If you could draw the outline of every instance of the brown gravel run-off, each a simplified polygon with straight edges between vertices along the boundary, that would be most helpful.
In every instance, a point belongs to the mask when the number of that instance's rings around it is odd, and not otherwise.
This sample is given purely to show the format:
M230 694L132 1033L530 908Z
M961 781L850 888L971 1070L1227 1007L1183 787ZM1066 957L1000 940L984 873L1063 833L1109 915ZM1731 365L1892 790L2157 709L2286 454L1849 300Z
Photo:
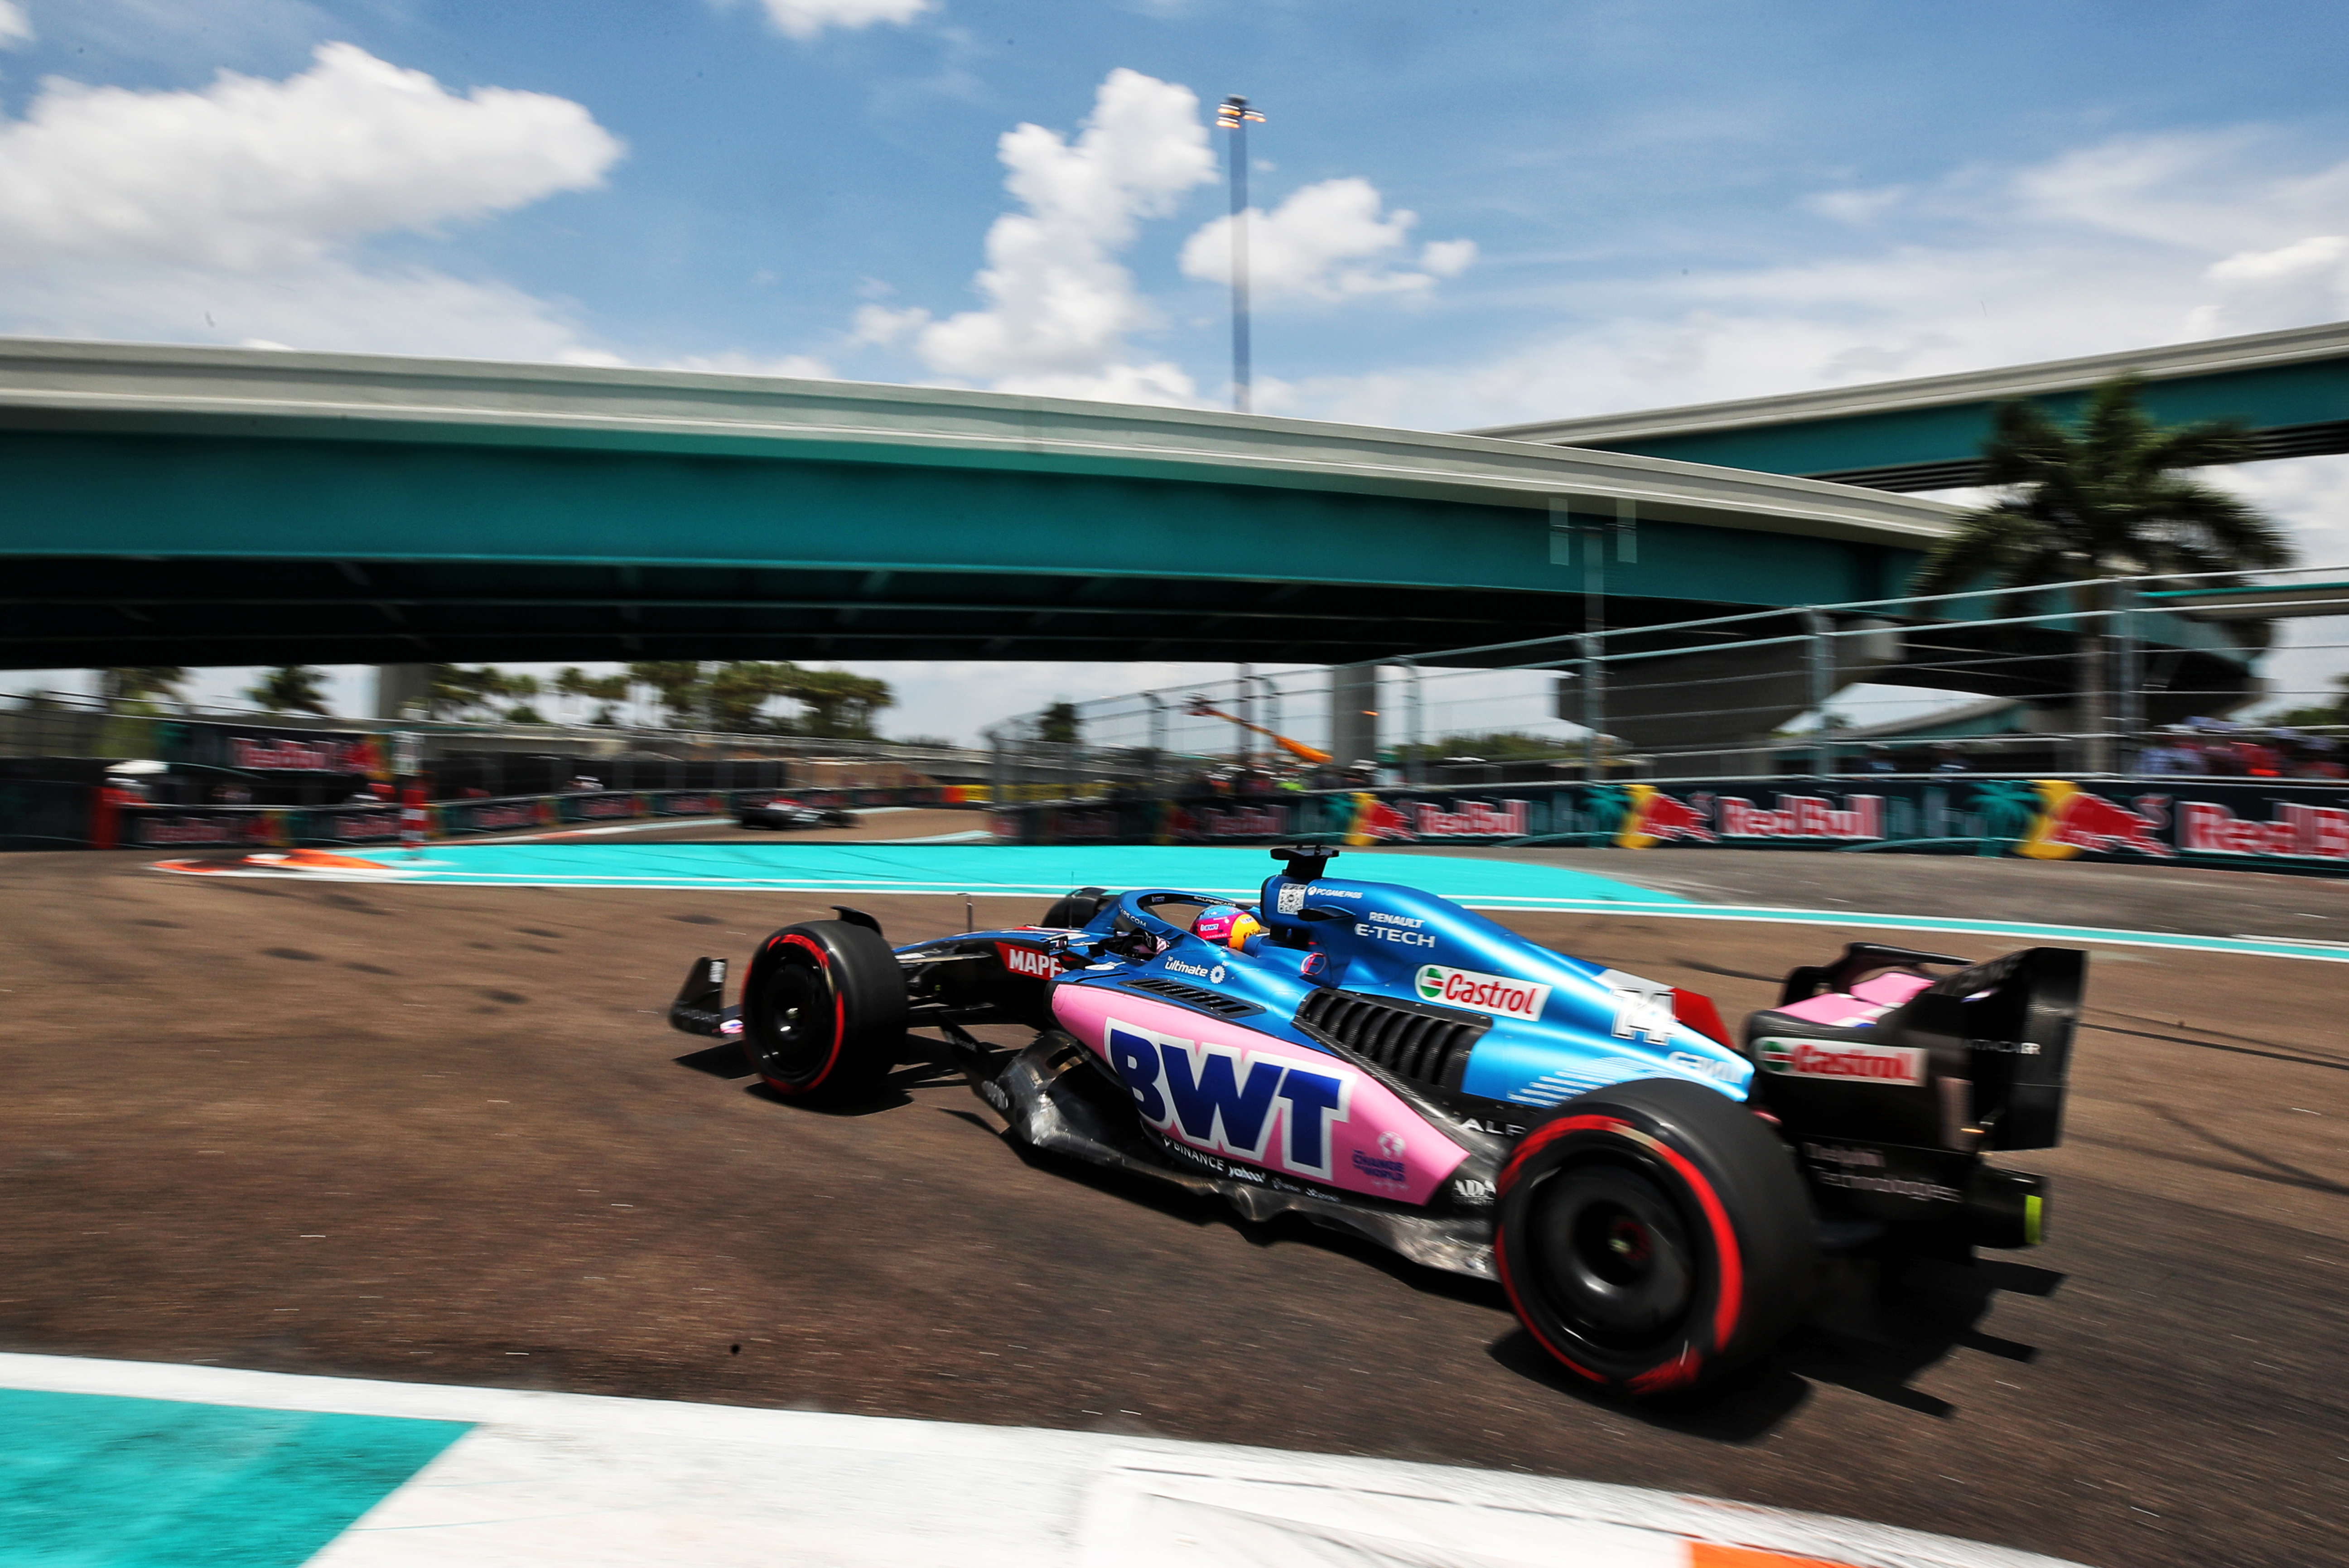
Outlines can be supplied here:
M1244 1227L1216 1209L1017 1158L981 1104L911 1046L888 1105L832 1116L774 1103L662 1023L686 961L827 911L820 900L767 894L458 888L167 877L130 855L17 855L0 872L0 1349L1169 1435L1526 1469L1853 1515L2109 1564L2313 1563L2343 1557L2349 1396L2349 965L2114 950L2095 952L2065 1147L2013 1161L2057 1177L2054 1242L1972 1270L1923 1269L1881 1300L1847 1280L1780 1356L1727 1394L1695 1408L1649 1411L1590 1402L1544 1372L1495 1293L1299 1229ZM1714 996L1733 1020L1772 998L1775 976L1861 933L1656 919L1508 915L1537 940ZM898 941L961 926L958 899L864 897ZM981 899L982 922L1033 918L1037 900ZM1926 944L1985 957L2000 945L1951 938Z

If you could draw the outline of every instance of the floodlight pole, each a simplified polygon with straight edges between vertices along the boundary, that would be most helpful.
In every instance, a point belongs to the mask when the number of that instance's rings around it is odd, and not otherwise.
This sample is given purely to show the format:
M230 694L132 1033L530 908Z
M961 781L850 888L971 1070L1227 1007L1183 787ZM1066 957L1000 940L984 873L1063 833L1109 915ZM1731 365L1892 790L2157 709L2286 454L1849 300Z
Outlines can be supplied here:
M1230 95L1217 108L1217 125L1231 131L1229 180L1232 247L1232 321L1233 403L1235 412L1249 412L1251 374L1248 303L1248 260L1247 233L1247 126L1249 121L1263 122L1265 116L1250 108L1245 96Z

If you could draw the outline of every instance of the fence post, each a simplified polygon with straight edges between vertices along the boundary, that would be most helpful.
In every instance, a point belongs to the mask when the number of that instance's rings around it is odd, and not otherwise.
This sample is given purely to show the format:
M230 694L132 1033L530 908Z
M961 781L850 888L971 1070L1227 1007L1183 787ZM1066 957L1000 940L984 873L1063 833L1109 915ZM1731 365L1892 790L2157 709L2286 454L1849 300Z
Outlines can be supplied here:
M2112 771L2110 675L2107 618L2104 612L2111 586L2109 580L2098 580L2086 590L2087 606L2083 608L2082 596L2075 591L2069 620L2075 646L2075 665L2080 680L2074 705L2074 726L2079 737L2076 765L2081 772L2100 775Z
M1253 771L1255 761L1255 733L1248 726L1257 722L1255 680L1251 663L1242 662L1235 664L1234 688L1237 715L1245 722L1238 729L1238 764L1243 772Z
M1577 639L1582 655L1582 723L1587 727L1585 780L1592 784L1603 782L1603 741L1605 681L1602 665L1604 633L1582 633Z
M1264 707L1256 716L1277 734L1284 732L1278 683L1273 677L1259 675L1252 678L1263 694ZM1284 757L1277 746L1268 742L1268 769L1279 766Z
M1415 784L1424 782L1427 759L1424 755L1423 713L1420 668L1414 659L1405 659L1399 661L1406 672L1409 717L1406 761L1403 775L1405 784Z
M1823 709L1834 695L1835 660L1833 641L1827 635L1827 618L1814 607L1805 607L1801 617L1809 639L1806 645L1807 700L1818 722L1814 732L1822 738L1812 747L1812 775L1824 779L1834 773L1834 753L1832 743L1826 740L1828 722Z
M2116 713L2117 734L2116 770L2127 777L2138 774L2138 761L2145 722L2142 661L2138 635L2138 587L2134 580L2116 585L2116 597L2117 613L2113 618L2116 670Z

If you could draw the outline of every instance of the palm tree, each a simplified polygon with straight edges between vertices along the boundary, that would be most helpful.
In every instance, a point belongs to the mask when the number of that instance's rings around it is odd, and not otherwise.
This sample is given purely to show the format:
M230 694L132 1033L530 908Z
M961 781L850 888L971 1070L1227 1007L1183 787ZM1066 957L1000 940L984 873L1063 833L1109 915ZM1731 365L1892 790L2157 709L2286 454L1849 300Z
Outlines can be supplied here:
M1910 591L1921 595L1955 593L1983 584L2003 590L2075 582L2074 609L2082 615L2078 638L2087 772L2107 772L2111 763L2106 711L2106 617L2091 613L2111 608L2105 576L2210 573L2286 565L2293 552L2279 530L2240 499L2179 471L2246 460L2253 454L2245 427L2227 420L2160 429L2142 407L2138 379L2126 375L2095 389L2076 426L2066 427L2029 401L2002 404L1983 450L1983 480L2006 493L1960 519L1958 530L1930 553Z
M118 711L150 715L163 711L158 700L164 699L185 705L180 691L190 677L185 667L115 667L100 670L100 696L109 708Z
M428 709L432 719L473 717L484 711L497 717L496 702L501 699L526 699L540 694L540 681L532 675L507 672L494 666L468 667L437 664L429 666Z
M590 676L577 667L566 667L560 670L553 684L553 691L558 696L593 701L600 704L592 723L609 726L616 722L611 703L626 701L629 695L630 679L626 673L599 677Z
M807 711L801 727L802 733L823 737L872 739L877 711L895 704L894 693L885 680L842 670L816 670L797 669L782 694L804 704Z
M300 665L286 667L271 667L256 685L244 691L244 697L272 712L305 712L326 717L331 713L320 687L325 673L316 667Z

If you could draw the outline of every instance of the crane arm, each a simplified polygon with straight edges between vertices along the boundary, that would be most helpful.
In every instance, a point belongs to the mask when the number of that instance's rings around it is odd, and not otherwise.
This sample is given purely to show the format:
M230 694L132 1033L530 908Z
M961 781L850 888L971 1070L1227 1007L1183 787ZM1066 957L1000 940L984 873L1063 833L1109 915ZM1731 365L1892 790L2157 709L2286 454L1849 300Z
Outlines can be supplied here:
M1195 698L1185 710L1191 715L1222 719L1240 728L1267 737L1284 752L1309 765L1326 764L1332 760L1330 753L1279 734L1272 730L1216 709L1201 698Z

